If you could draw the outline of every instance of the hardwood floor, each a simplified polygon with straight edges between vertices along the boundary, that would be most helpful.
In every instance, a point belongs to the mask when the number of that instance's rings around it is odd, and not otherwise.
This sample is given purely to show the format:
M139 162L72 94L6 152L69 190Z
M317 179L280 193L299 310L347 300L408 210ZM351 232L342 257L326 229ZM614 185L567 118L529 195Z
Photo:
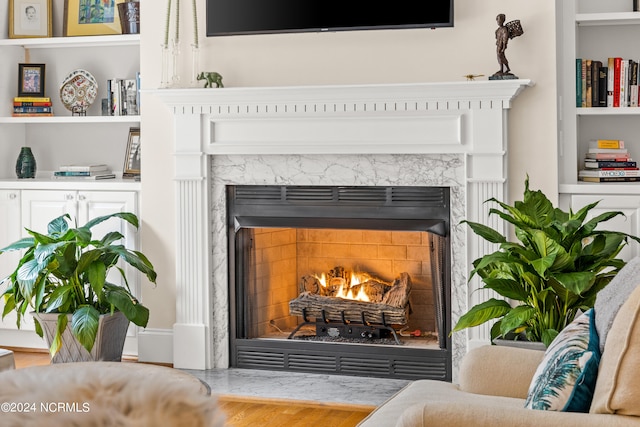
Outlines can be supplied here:
M227 395L217 397L221 407L227 416L226 427L309 427L313 426L332 427L354 427L373 410L374 406L337 404L324 404L316 402L257 398ZM38 365L48 365L50 361L48 353L44 352L25 351L21 349L13 349L17 369ZM136 359L128 359L124 362L136 362Z
M234 396L219 396L219 402L223 410L227 415L227 426L232 427L252 427L256 426L267 427L309 427L313 426L332 427L354 427L372 411L374 407L358 405L321 404L316 402L250 398Z

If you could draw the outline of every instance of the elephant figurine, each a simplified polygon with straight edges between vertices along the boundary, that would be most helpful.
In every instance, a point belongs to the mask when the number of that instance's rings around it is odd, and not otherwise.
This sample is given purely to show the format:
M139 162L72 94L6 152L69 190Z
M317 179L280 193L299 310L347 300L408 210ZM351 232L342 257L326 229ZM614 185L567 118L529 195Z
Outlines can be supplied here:
M224 87L222 80L222 75L216 72L202 72L197 76L197 80L207 80L204 87L206 88L210 87L213 88L214 83L218 89L219 88Z

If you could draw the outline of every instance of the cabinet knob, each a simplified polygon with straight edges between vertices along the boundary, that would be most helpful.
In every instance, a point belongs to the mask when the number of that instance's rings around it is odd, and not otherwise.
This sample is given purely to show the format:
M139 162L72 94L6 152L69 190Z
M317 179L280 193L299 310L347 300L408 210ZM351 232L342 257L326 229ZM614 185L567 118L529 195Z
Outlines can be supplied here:
M83 201L87 198L83 195L79 195L78 198L80 201Z
M9 195L9 199L11 200L15 200L17 198L17 194L15 193L10 193Z
M74 198L73 194L67 194L65 197L66 200L70 201L74 199Z

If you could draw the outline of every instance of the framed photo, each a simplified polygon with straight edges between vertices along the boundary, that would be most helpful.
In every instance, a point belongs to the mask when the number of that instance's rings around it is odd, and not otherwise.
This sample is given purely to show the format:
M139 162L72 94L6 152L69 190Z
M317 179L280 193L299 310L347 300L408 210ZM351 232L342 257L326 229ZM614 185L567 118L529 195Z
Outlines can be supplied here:
M128 141L125 156L125 160L123 170L123 177L130 177L140 175L140 128L136 127L131 127L129 131Z
M18 82L18 97L45 97L45 64L26 64L20 63L19 65Z
M9 38L52 37L52 0L9 0Z
M64 17L63 26L64 36L81 36L122 34L117 5L125 0L64 0Z

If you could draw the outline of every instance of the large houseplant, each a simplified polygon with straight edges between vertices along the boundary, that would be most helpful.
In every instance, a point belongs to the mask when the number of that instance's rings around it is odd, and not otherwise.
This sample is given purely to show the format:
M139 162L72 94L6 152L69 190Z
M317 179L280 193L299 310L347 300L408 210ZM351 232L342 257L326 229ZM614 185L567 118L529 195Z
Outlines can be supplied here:
M620 232L598 230L596 225L624 213L618 211L606 212L589 219L589 213L598 203L589 204L575 213L555 208L542 192L529 190L528 176L525 182L524 199L511 206L493 198L486 201L496 203L503 209L491 208L489 214L497 215L505 221L513 225L518 242L512 242L497 231L480 223L464 221L475 233L489 242L499 245L499 249L474 261L470 278L477 274L484 283L483 288L492 290L514 303L494 298L474 306L459 319L452 332L479 325L494 319L499 319L490 330L492 338L519 338L549 344L561 330L571 322L579 311L592 307L597 293L606 286L626 262L616 257L629 238L640 241L637 237Z
M2 281L10 283L3 294L5 306L2 314L3 318L12 311L16 313L18 328L27 310L34 310L35 330L42 338L43 330L38 314L43 313L57 313L50 344L50 352L53 358L62 347L65 330L69 330L75 339L90 353L93 349L101 318L119 312L136 325L144 327L148 321L149 311L132 295L124 269L117 264L119 260L130 265L144 274L152 283L156 282L156 273L150 261L142 253L128 249L122 243L124 236L118 231L107 232L101 239L93 239L91 228L112 218L119 218L138 228L138 219L134 214L125 212L101 216L91 220L81 227L70 228L70 215L58 216L48 224L47 235L26 229L30 236L22 239L0 250L0 254L10 251L23 250L24 254L11 274ZM109 282L107 276L110 270L115 267L122 279L122 285Z

